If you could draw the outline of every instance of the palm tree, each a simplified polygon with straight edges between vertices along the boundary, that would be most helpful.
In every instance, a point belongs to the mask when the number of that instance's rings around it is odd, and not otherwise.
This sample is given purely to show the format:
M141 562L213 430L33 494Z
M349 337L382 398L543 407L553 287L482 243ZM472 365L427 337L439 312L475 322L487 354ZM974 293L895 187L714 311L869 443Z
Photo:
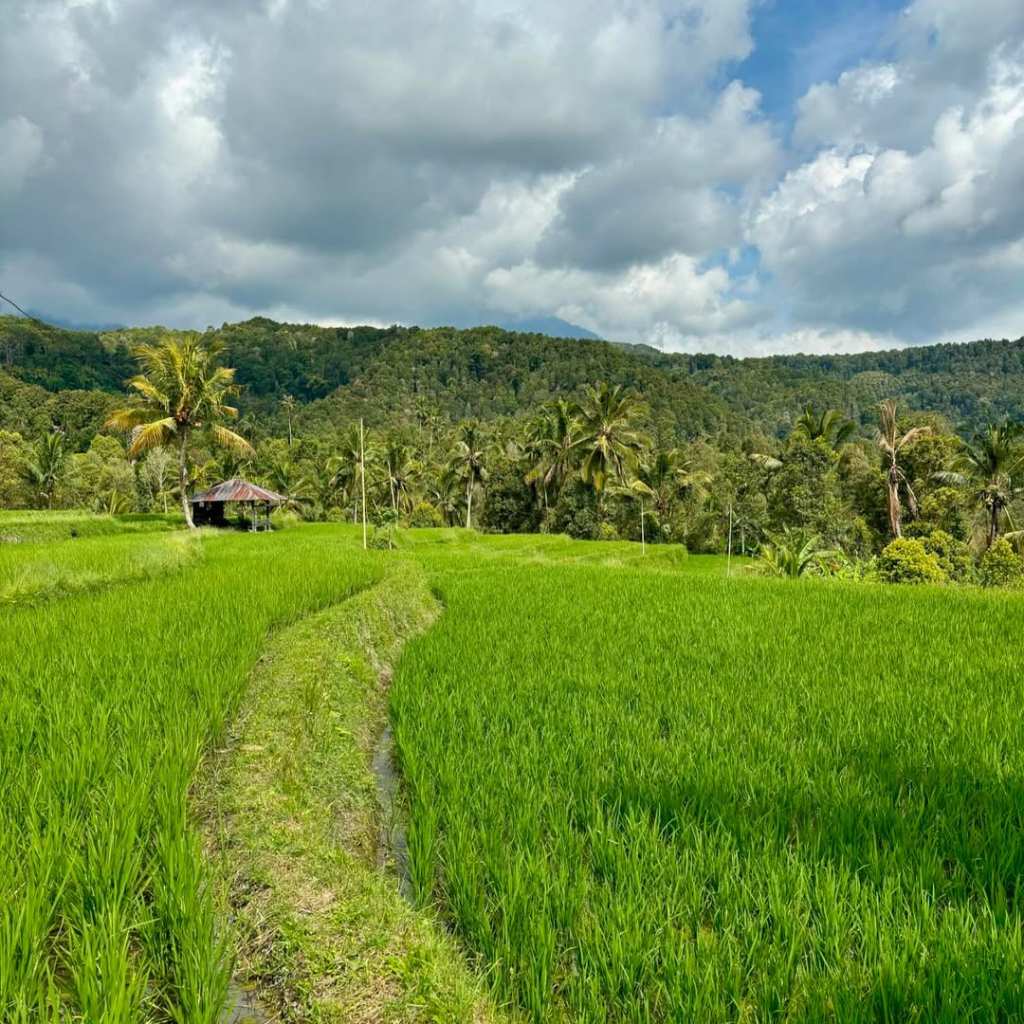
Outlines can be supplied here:
M850 440L856 429L855 423L845 417L841 411L836 409L827 409L819 414L813 404L807 404L793 426L792 436L801 437L809 441L822 440L835 450Z
M55 430L43 437L35 447L34 455L23 465L23 477L49 509L53 508L59 486L64 476L68 458L63 432Z
M310 501L309 488L309 483L295 463L287 459L282 459L274 461L269 470L268 477L271 488L287 499L283 506L290 511L302 513Z
M611 478L624 486L628 470L636 461L645 444L645 439L633 426L644 409L638 399L618 385L611 387L605 382L588 389L580 410L580 423L581 435L574 444L584 453L581 469L581 478L593 488L597 496L599 517L602 510L602 499L607 481Z
M418 467L407 444L399 437L390 437L384 445L383 459L388 482L392 510L397 513L409 505L411 491Z
M902 451L915 440L931 432L931 428L926 426L913 428L901 434L898 427L896 402L890 399L880 403L879 430L876 442L883 453L888 493L888 511L890 527L893 537L902 537L902 514L901 491L906 490L908 507L912 516L916 515L917 507L916 498L909 481L899 464L899 457Z
M529 484L539 484L543 503L547 508L549 491L553 487L556 492L560 491L571 470L577 454L575 447L575 435L578 429L577 406L573 402L560 398L548 404L531 427L528 435L526 451L535 464L526 475L525 482Z
M935 474L940 481L960 486L973 486L975 500L984 512L986 520L986 548L991 547L999 535L1001 518L1007 513L1010 502L1024 491L1015 481L1024 466L1024 450L1020 443L1022 430L1019 424L1007 422L1001 424L991 424L983 431L976 434L957 456L953 471Z
M293 445L293 419L297 406L295 398L291 395L286 393L282 398L280 403L282 411L284 412L287 420L288 442L289 448Z
M333 479L352 504L354 524L359 521L359 509L360 489L365 481L365 469L376 460L376 451L361 433L359 424L351 424L341 436L339 450L331 464L333 468Z
M654 509L660 521L666 519L671 515L675 502L680 496L690 493L700 494L711 481L710 474L694 468L689 452L679 448L665 448L659 446L646 454L639 462L636 475L651 490Z
M465 525L467 529L472 529L472 505L473 493L487 478L487 471L484 462L486 455L483 442L481 438L478 425L474 422L468 421L460 425L459 432L452 458L452 467L465 486L466 502L466 514Z
M761 545L757 561L751 569L763 575L794 578L809 575L824 575L830 562L840 561L842 553L834 549L823 548L818 535L787 529L780 535Z
M216 445L245 454L253 454L251 446L243 437L222 425L224 420L237 418L239 412L226 401L238 392L233 370L217 364L223 345L217 340L206 342L198 333L166 335L159 343L136 346L134 353L142 371L128 381L129 388L136 393L136 403L112 413L105 426L131 431L130 458L157 447L177 446L182 507L187 525L194 529L188 486L190 470L189 442L193 434L203 431Z

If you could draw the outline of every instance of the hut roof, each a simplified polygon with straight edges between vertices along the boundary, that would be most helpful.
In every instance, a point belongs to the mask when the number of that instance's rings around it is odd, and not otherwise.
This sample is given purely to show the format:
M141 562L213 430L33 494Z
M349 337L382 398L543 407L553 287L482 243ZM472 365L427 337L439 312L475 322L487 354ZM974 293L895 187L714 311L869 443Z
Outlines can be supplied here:
M284 503L287 499L283 496L242 479L232 478L190 498L192 503L253 502L264 502L274 504Z

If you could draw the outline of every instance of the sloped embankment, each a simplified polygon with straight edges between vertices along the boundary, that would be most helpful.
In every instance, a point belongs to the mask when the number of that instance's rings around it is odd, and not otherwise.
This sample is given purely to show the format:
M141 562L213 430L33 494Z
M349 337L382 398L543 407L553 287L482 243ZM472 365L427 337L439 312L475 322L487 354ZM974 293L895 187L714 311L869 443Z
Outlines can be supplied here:
M416 565L403 563L380 584L275 634L254 672L247 703L228 745L213 761L201 802L207 816L209 843L227 881L238 940L236 979L280 1019L353 1022L484 1021L496 1019L479 986L452 942L430 915L414 910L401 898L396 878L377 865L382 818L372 766L375 748L387 721L387 686L391 668L405 640L429 627L440 609Z

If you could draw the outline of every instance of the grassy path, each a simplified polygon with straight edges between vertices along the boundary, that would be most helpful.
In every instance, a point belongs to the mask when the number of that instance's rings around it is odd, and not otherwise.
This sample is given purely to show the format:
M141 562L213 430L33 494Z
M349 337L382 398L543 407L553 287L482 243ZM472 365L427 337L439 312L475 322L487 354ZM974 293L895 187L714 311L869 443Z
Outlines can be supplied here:
M404 640L428 628L440 610L416 564L396 562L384 582L275 634L254 672L244 711L233 727L227 747L213 759L199 803L206 814L208 846L226 882L239 943L236 977L282 1020L337 1022L487 1021L497 1019L455 945L429 915L412 909L400 897L395 880L376 867L380 817L371 765L375 744L386 723L386 682Z

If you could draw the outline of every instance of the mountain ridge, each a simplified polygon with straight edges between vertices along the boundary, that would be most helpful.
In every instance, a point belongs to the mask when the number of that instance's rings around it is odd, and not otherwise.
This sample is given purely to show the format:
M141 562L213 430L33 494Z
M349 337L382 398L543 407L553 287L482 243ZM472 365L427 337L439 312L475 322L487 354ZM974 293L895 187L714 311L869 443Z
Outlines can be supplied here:
M719 432L782 436L806 403L840 408L866 430L873 422L878 401L892 397L911 410L940 414L963 434L988 421L1008 417L1024 420L1024 339L983 340L849 354L778 354L757 357L663 352L652 347L505 330L499 327L319 327L255 317L211 332L225 343L225 358L245 388L239 405L251 420L277 425L282 396L294 396L308 425L328 430L355 414L374 424L433 416L450 421L471 418L488 420L525 415L550 398L571 395L587 384L603 379L636 389L645 397L660 431L681 438ZM89 393L93 407L103 406L102 396L121 395L124 381L134 372L131 346L160 337L164 328L148 327L99 332L50 329L20 317L0 317L0 371L9 379L2 393L33 385L52 395L71 392ZM0 428L14 429L11 423L0 411Z

